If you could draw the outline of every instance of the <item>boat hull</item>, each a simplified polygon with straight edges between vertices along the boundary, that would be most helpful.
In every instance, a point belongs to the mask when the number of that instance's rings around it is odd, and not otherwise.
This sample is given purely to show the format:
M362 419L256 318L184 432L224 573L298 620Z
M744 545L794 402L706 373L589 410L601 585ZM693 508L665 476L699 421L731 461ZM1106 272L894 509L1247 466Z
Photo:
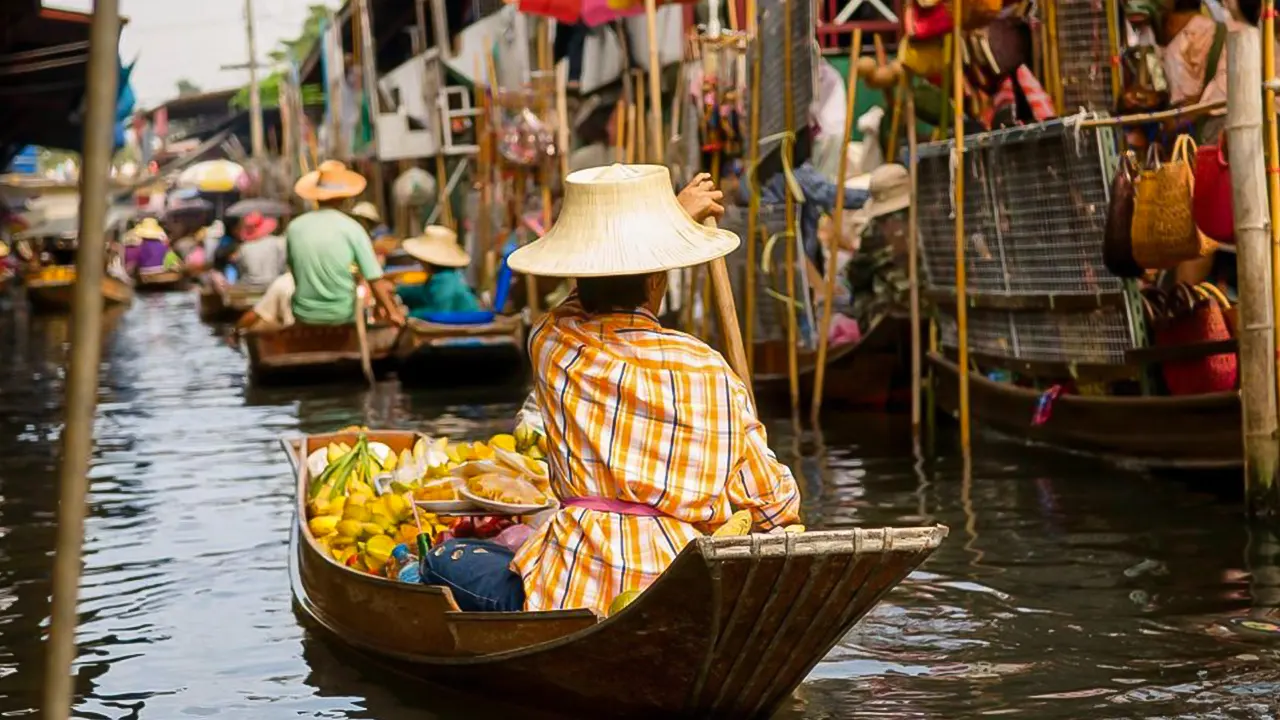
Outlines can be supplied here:
M70 312L73 304L74 289L76 282L74 278L51 280L36 278L28 278L26 282L26 294L32 309L38 312ZM102 280L102 294L105 308L127 304L132 300L134 292L130 284L106 274Z
M156 293L182 291L187 288L189 279L183 271L166 271L151 273L139 273L134 281L138 293Z
M606 620L587 610L497 613L460 612L447 588L402 583L354 571L334 561L304 528L307 472L298 458L333 441L354 442L351 435L311 436L295 443L291 453L298 471L296 519L292 532L291 582L296 608L320 631L410 675L482 693L500 692L531 707L599 718L708 717L739 718L770 717L837 641L891 589L935 550L946 534L946 527L844 531L697 539L683 550L666 572L627 608ZM412 433L370 433L370 439L384 442L397 452L412 445Z
M500 316L490 323L471 325L443 325L411 319L396 351L399 362L398 375L402 383L418 386L441 386L510 385L523 384L527 378L528 364L525 360L524 328L522 319L517 316Z
M971 418L978 427L987 426L1015 438L1144 468L1180 470L1235 468L1243 464L1240 400L1237 392L1175 397L1106 397L1061 395L1054 401L1047 421L1039 425L1031 424L1042 392L993 381L973 373L969 374ZM928 357L935 373L935 396L939 407L950 413L958 413L958 367L948 359L935 354Z
M221 290L209 285L203 285L199 293L199 317L206 322L235 322L246 312L252 309L261 298L265 291L265 287L234 285Z
M244 341L248 356L250 373L255 382L266 384L289 384L357 380L363 378L359 340L355 325L318 326L298 324L284 328L254 330L245 334ZM379 374L390 368L400 330L394 326L369 326L367 335L373 371Z

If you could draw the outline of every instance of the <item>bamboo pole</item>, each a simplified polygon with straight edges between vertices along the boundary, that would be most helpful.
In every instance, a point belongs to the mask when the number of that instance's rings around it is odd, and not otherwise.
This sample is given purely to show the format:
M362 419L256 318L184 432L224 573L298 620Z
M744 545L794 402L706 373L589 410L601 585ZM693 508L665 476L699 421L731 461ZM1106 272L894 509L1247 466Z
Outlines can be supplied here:
M92 451L102 333L102 280L105 269L105 246L104 231L118 79L118 40L120 28L118 0L95 0L91 27L83 142L83 164L80 180L79 234L73 302L71 355L67 372L64 427L62 438L57 531L43 704L44 717L54 720L69 719L73 700L72 666L76 653L75 634L78 621L77 604L80 580L89 465Z
M846 112L836 182L836 201L833 218L833 231L830 236L831 240L827 248L825 271L825 284L823 311L818 329L819 341L811 410L815 420L819 415L822 402L825 378L825 367L829 345L830 327L833 310L833 298L836 281L837 255L843 239L843 222L845 199L844 183L848 172L848 159L847 144L852 133L858 81L856 66L862 47L862 28L856 28L853 32L849 56L849 67Z
M475 250L482 253L482 283L484 287L492 287L496 298L497 253L493 250L492 233L492 159L490 155L489 130L490 110L488 100L488 82L480 82L483 76L481 61L476 58L476 82L474 90L475 104L479 111L476 118L476 141L478 148L476 170L476 176L479 182L479 215L476 226ZM485 48L492 47L486 38ZM502 312L502 308L494 308L495 312Z
M659 59L656 17L656 0L645 0L645 9L649 39L648 46L649 68L650 125L652 152L651 159L656 164L663 164L662 125L661 94L661 69Z
M635 133L636 143L636 163L646 163L650 162L649 150L650 140L646 130L648 122L646 116L646 89L643 82L636 82L635 86L636 120L636 129Z
M1270 82L1276 78L1275 45L1275 0L1263 0L1261 13L1264 92L1263 101L1263 124L1266 138L1267 193L1270 212L1270 226L1272 261L1272 284L1273 318L1280 318L1280 147L1275 109L1276 91ZM1276 358L1280 358L1280 347L1278 345ZM1280 389L1276 398L1280 399Z
M958 359L959 405L962 452L967 461L970 453L971 439L969 396L969 358L967 304L967 276L965 244L965 222L964 107L962 8L963 0L954 0L953 10L955 19L952 35L952 63L951 72L953 100L955 148L952 162L954 166L955 247L956 277L956 313L958 340Z
M1280 512L1280 495L1277 491L1276 475L1280 460L1280 448L1277 444L1276 372L1271 266L1268 257L1271 241L1266 202L1266 183L1261 134L1262 116L1262 60L1259 34L1253 27L1230 33L1227 41L1228 89L1227 144L1237 245L1239 277L1239 350L1244 440L1246 495L1251 512L1273 516Z
M911 192L911 203L908 209L908 264L909 306L911 333L912 431L913 437L917 442L920 436L922 403L921 399L922 381L921 314L918 261L919 241L919 219L917 202L918 184L918 153L917 120L913 93L910 88L908 79L904 77L900 91L905 97L905 109L907 126L908 164Z
M788 186L785 191L785 216L787 239L785 250L785 260L786 294L788 298L787 315L787 351L789 386L792 415L798 414L799 404L798 356L797 341L798 328L795 308L790 303L795 298L796 229L796 216L795 199ZM784 14L784 95L784 130L788 135L794 131L793 104L793 54L791 26L792 22L792 0L783 0ZM784 142L780 148L780 152L790 152L790 145Z
M749 196L746 229L746 247L747 259L744 282L745 342L749 373L753 373L754 363L754 343L756 308L757 231L760 209L760 193L754 182L756 168L759 163L760 149L760 99L762 48L756 33L757 25L757 13L756 0L747 0L747 26L751 41L751 73L748 90L750 99L747 157L747 164L742 180L748 183ZM753 378L753 374L744 379L750 387Z
M568 61L563 61L556 68L556 96L557 130L559 145L559 166L562 184L569 173L570 134L567 98L568 69Z
M711 280L715 302L715 306L720 325L727 360L731 368L743 381L753 408L756 407L752 383L747 379L749 371L729 276L724 258L720 257L707 262L707 267ZM709 218L703 223L712 228L716 227L715 218Z

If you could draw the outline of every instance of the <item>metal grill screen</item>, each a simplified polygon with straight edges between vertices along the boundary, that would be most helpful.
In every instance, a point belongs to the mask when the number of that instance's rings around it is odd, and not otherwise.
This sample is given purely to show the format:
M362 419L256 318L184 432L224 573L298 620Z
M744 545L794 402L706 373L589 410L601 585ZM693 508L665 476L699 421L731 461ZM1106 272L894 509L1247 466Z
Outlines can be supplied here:
M785 295L785 238L772 244L769 260L770 276L765 276L761 269L767 237L783 231L786 226L783 206L762 205L757 231L756 256L755 330L753 338L757 341L785 340L787 304L768 292L771 288L777 293ZM729 206L720 226L737 234L742 239L739 247L726 258L726 264L734 291L735 301L741 321L745 321L745 300L747 252L746 208ZM803 251L797 246L796 289L796 295L804 301L804 306L795 309L801 342L809 344L812 310L804 284ZM711 322L711 327L718 333L717 323Z
M1055 0L1055 10L1060 78L1062 82L1064 107L1059 110L1065 115L1073 114L1081 108L1092 111L1112 111L1115 105L1110 78L1110 59L1113 55L1107 27L1106 4L1101 0Z
M965 250L968 290L971 295L1020 297L1123 295L1124 283L1105 269L1102 258L1102 241L1107 207L1106 146L1094 130L1069 128L1058 122L970 137L965 154ZM970 348L984 354L1039 361L1122 363L1125 351L1136 346L1135 334L1124 306L1084 313L1010 311L973 308L970 313ZM951 162L951 142L921 147L918 194L921 250L927 288L936 291L954 291L956 273ZM943 343L954 348L956 341L953 318L943 313Z
M801 164L809 155L808 111L813 99L816 76L815 54L815 26L811 3L798 0L758 0L758 17L759 39L762 48L761 73L760 137L765 139L783 132L786 126L785 79L785 34L790 33L792 48L792 83L791 126L797 136L792 165ZM764 180L780 169L779 152L781 139L761 143L760 179ZM790 5L790 27L786 22L788 5Z

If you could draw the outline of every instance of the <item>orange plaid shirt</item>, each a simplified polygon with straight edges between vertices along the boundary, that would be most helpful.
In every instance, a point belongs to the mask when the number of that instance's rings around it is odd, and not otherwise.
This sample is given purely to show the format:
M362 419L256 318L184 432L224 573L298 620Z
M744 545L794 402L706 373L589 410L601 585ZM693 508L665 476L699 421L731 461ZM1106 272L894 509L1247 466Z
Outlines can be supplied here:
M661 517L636 516L571 507L562 508L521 547L511 567L523 577L527 610L590 608L604 614L617 594L652 584L688 542L725 522L735 509L750 509L756 524L766 530L798 520L799 494L793 475L769 450L764 427L756 417L745 387L720 354L690 335L666 329L647 311L587 315L572 295L540 322L531 335L529 349L536 372L535 392L547 435L552 490L560 497L597 497L650 505L665 514Z

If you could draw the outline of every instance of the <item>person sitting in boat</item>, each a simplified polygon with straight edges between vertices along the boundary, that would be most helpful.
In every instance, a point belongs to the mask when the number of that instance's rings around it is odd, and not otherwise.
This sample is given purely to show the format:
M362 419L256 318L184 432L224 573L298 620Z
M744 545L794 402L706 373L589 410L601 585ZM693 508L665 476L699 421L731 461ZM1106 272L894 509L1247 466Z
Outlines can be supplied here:
M181 269L181 261L171 248L168 241L168 237L161 225L155 218L147 217L126 233L124 238L126 267L131 273Z
M405 252L422 263L428 274L426 283L411 285L402 285L397 288L397 294L406 307L410 316L425 319L432 313L476 312L481 309L479 302L468 284L462 269L470 265L470 256L458 245L456 233L447 227L433 225L427 227L422 237L405 240L402 245Z
M262 296L252 309L245 312L237 322L235 328L238 333L265 327L276 328L286 327L294 323L292 308L292 301L296 286L292 273L286 271L271 282Z
M374 242L391 235L389 227L383 222L379 210L372 202L362 201L353 207L350 214L365 230Z
M529 342L537 407L546 428L551 487L562 505L514 554L493 543L449 539L426 555L423 583L447 586L462 609L501 611L588 608L604 614L619 593L646 588L663 572L687 543L725 523L736 510L747 511L756 527L765 532L797 522L800 496L792 473L772 454L746 385L715 350L693 336L663 328L655 317L666 291L667 271L702 264L730 253L740 242L731 232L704 227L697 221L715 214L720 195L706 174L699 175L675 198L666 167L616 165L573 172L566 179L565 210L544 237L515 251L507 261L515 273L577 278L577 289L533 328Z
M238 271L238 281L245 284L267 286L288 270L285 238L274 233L278 226L277 220L265 216L258 212L253 212L244 217L238 228L240 245L233 257Z
M320 209L300 215L290 223L286 233L288 264L296 283L292 306L297 323L320 325L348 324L354 321L357 281L352 272L353 264L367 283L378 306L392 324L404 325L405 317L396 300L392 283L384 277L368 234L362 226L341 210L346 202L362 193L366 186L366 179L337 161L327 161L295 183L295 193L304 200L317 202Z

